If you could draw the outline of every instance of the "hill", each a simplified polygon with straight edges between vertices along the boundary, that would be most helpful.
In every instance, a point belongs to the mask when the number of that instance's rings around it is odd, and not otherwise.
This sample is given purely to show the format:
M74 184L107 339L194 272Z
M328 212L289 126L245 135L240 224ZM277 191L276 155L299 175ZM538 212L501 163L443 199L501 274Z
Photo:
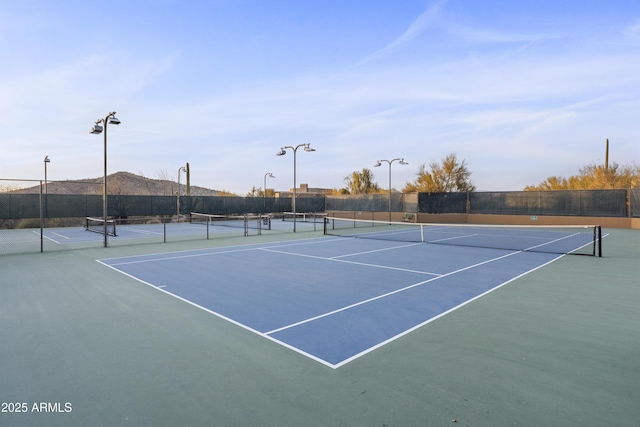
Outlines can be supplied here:
M127 172L118 172L107 176L108 194L131 195L176 195L178 188L178 183L170 180L151 179L146 177ZM47 194L102 194L103 188L103 177L78 180L56 181L48 181L47 186ZM191 186L190 196L214 196L219 195L219 191L196 186ZM21 193L39 193L38 185L30 188L15 191ZM186 183L180 182L180 195L186 195Z

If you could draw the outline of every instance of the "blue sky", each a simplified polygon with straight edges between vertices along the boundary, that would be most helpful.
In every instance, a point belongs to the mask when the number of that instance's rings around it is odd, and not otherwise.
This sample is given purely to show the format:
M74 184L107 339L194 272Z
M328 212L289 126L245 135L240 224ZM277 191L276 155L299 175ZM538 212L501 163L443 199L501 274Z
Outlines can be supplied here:
M278 0L118 0L109 2L24 0L4 3L0 11L0 178L43 179L43 157L49 155L48 178L55 180L100 177L103 170L103 137L87 133L96 120L115 110L122 125L108 127L108 172L127 171L153 178L176 177L179 167L190 162L193 184L244 195L253 187L262 187L267 171L277 176L267 186L284 191L293 185L293 155L275 156L281 147L309 143L318 151L297 153L297 181L314 187L341 188L348 174L370 167L382 189L388 187L388 167L372 168L376 160L404 157L409 166L392 165L393 187L399 189L414 179L421 164L440 160L452 152L467 163L478 190L519 190L554 175L573 176L585 165L604 162L606 138L610 139L610 161L636 165L640 159L640 1L592 1L448 0L290 1Z

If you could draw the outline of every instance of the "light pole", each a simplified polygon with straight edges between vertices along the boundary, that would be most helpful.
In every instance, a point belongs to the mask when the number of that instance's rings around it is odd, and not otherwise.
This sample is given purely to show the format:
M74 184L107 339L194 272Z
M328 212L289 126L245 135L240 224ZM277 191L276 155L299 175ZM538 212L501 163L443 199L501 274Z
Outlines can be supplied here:
M267 177L271 178L275 178L275 176L270 172L269 172L265 174L264 179L264 188L263 195L265 214L266 212L266 188L267 182L266 184L267 178Z
M180 172L185 172L186 174L187 170L186 167L182 166L178 169L178 179L177 198L177 211L178 221L179 223L180 215Z
M90 132L92 134L99 134L103 132L103 127L99 123L104 123L104 165L103 188L103 211L104 231L103 229L104 237L104 248L108 247L107 220L108 216L107 215L107 124L119 125L120 121L115 116L116 112L109 112L104 119L100 119L95 122L95 124Z
M393 162L398 161L400 162L398 163L402 165L406 165L409 164L405 162L403 158L396 158L389 161L390 160L378 160L374 166L375 167L379 167L383 164L380 162L384 162L388 163L389 169L389 222L391 222L392 201L391 198L391 166Z
M293 196L292 205L294 222L293 231L296 232L296 200L297 190L296 185L297 187L296 180L296 153L298 148L304 147L304 151L310 152L317 151L310 147L310 143L304 143L298 145L295 147L291 146L287 146L281 147L280 151L275 155L282 156L286 154L286 149L291 149L294 154L294 177Z
M44 161L44 182L45 198L44 219L44 223L46 227L47 215L47 197L48 193L47 184L47 164L51 162L48 156L45 156Z

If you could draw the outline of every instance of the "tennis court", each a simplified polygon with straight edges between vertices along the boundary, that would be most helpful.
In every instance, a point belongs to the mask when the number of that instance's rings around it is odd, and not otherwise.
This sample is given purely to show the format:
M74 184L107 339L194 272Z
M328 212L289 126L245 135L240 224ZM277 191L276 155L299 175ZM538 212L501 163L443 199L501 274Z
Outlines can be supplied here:
M455 246L444 249L431 245L337 238L326 238L284 243L107 259L100 262L142 282L148 284L295 350L327 365L335 368L451 311L474 299L558 258L556 254L537 254L500 250L488 250Z
M603 258L532 251L331 236L311 230L299 233L278 233L216 239L175 240L164 244L119 245L0 257L3 297L0 301L1 402L27 403L28 412L0 413L1 425L206 425L327 426L519 425L632 426L640 416L640 373L637 362L640 349L639 231L605 229ZM44 402L57 411L33 411L33 405ZM82 235L101 239L103 235L77 230Z
M228 238L266 234L292 233L292 220L274 219L268 216L209 215L193 213L181 222L162 222L155 217L150 223L144 219L128 220L108 220L108 244L113 246L189 240ZM81 227L55 227L0 230L0 255L5 254L65 249L99 247L104 244L103 220L91 218L92 223ZM299 220L296 225L301 232L322 230L322 219L317 221Z

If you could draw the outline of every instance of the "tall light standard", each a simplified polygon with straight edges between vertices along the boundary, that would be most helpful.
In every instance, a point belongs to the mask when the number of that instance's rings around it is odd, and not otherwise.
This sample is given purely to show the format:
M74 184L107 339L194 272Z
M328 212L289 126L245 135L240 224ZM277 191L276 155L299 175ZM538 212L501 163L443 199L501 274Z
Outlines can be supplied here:
M47 184L47 164L51 162L48 156L45 156L44 161L44 188L45 198L44 219L44 223L46 227L47 215L47 197L48 193Z
M264 207L266 212L266 193L267 185L266 180L267 182L267 177L271 178L275 178L275 176L270 172L269 172L265 174L264 179L264 189L263 193Z
M103 188L103 211L104 231L103 229L104 237L104 248L108 247L107 220L108 216L107 215L107 124L119 125L120 121L115 116L116 112L111 112L103 119L98 119L90 132L92 134L100 134L104 131L104 165ZM104 129L100 124L100 123L104 123Z
M177 198L177 212L178 220L179 222L180 214L180 172L187 172L187 170L185 166L181 166L178 170L178 179Z
M286 149L291 149L294 154L294 178L293 195L292 206L294 222L293 231L296 232L296 197L297 193L296 174L296 153L298 148L304 147L304 151L312 152L317 150L310 148L310 143L304 143L298 145L295 147L291 146L287 146L281 147L280 151L275 155L282 156L286 154Z
M380 162L384 162L388 163L389 169L389 222L391 222L392 201L391 194L391 166L393 162L398 161L400 162L398 163L402 165L406 165L409 164L405 162L403 158L396 158L389 161L390 160L378 160L374 166L375 167L379 167L383 164Z

